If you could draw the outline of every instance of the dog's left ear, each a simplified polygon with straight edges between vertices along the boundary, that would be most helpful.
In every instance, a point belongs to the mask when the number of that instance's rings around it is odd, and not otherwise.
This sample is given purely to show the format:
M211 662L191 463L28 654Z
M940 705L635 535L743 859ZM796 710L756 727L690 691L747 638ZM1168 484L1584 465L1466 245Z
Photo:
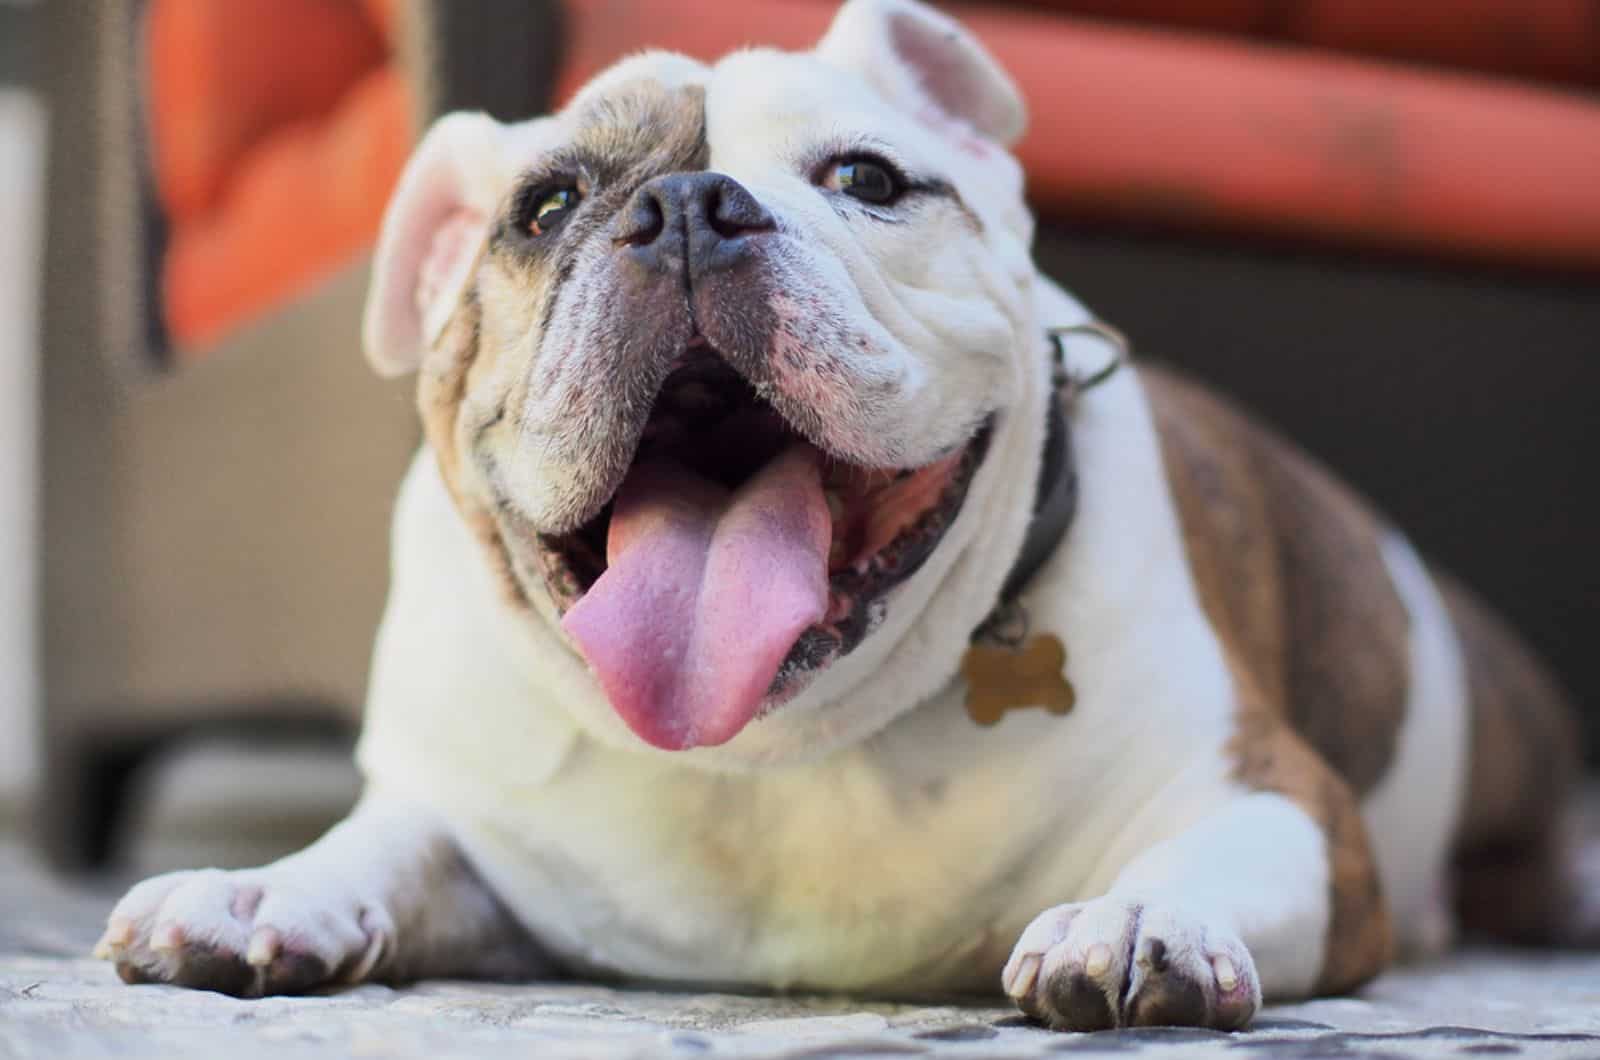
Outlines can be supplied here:
M1026 109L1014 82L976 39L955 20L915 0L847 0L816 50L823 60L861 74L890 101L915 115L954 119L1005 148L1020 139L1027 123Z
M372 277L363 320L363 340L368 360L381 375L394 376L414 371L458 301L497 202L508 181L501 164L507 128L481 113L454 113L439 120L426 135L403 172L385 214L374 253Z

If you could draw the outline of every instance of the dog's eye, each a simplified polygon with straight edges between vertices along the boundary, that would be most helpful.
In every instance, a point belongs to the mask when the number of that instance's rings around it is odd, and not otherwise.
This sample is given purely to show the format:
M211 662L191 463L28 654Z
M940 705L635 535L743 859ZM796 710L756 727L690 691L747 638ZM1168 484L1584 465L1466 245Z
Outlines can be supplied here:
M527 214L527 229L534 237L546 234L567 218L583 198L576 187L567 186L538 193L530 197L530 204Z
M826 188L843 193L861 201L877 205L886 205L898 199L905 189L905 181L889 163L868 157L851 157L835 161L827 167L820 182Z

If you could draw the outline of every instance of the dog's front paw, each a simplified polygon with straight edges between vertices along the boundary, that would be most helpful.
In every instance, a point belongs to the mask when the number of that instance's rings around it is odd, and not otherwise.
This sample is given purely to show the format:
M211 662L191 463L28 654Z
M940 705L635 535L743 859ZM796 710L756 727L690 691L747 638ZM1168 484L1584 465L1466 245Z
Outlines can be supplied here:
M1245 1026L1261 1006L1261 992L1252 956L1233 930L1174 905L1122 901L1108 896L1089 902L1058 906L1040 914L1024 931L1003 972L1003 987L1024 1013L1056 1029L1082 1031L1133 1026L1173 1025L1231 1030Z
M148 879L132 888L113 910L94 955L114 961L120 977L128 983L169 983L247 997L304 992L325 985L360 981L368 977L391 945L393 926L382 906L365 904L335 891L308 887L280 871L269 868L232 872L213 869L173 873Z

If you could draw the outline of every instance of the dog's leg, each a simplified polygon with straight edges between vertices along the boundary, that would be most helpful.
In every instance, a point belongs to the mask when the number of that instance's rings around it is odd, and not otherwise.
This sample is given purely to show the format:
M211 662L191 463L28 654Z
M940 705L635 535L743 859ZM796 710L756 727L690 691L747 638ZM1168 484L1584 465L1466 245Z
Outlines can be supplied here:
M1456 838L1456 905L1466 930L1519 944L1600 947L1600 847L1578 834L1575 814L1582 742L1575 709L1545 668L1507 626L1453 579L1436 575L1466 663L1473 729L1470 775L1460 831Z
M419 806L369 792L349 817L307 849L261 868L233 871L210 869L169 873L137 884L115 907L95 954L114 961L124 981L170 983L244 996L297 993L334 984L379 981L393 982L433 976L501 978L537 975L542 968L538 953L526 933L478 878L437 818Z
M1123 1026L1178 1025L1233 1029L1246 1025L1266 998L1285 998L1346 989L1377 973L1389 957L1388 923L1358 813L1348 789L1287 731L1272 734L1260 754L1275 765L1269 773L1240 773L1250 786L1186 831L1145 851L1122 870L1104 897L1047 909L1026 928L1003 972L1003 987L1023 1011L1055 1028L1085 1031ZM1273 777L1302 778L1275 785Z

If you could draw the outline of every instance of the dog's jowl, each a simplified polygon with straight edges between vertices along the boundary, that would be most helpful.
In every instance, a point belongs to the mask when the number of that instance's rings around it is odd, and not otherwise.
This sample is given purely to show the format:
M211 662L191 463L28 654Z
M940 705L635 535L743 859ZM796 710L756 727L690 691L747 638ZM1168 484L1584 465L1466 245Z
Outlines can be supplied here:
M660 52L631 57L593 81L559 113L511 125L464 113L439 121L412 159L383 223L366 321L367 354L382 372L415 372L426 437L396 505L391 596L378 640L359 758L368 786L356 812L309 849L257 870L177 872L138 884L113 911L100 950L128 980L170 982L252 996L365 980L561 974L753 988L1001 993L1050 1027L1245 1026L1265 1000L1356 988L1399 953L1445 946L1461 922L1527 941L1594 938L1563 838L1573 742L1559 694L1513 638L1462 591L1435 578L1402 536L1308 458L1192 384L1132 363L1092 387L1061 389L1106 353L1079 325L1088 312L1034 270L1015 143L1025 114L1011 81L965 30L912 0L850 0L812 52L741 51L711 65ZM1069 475L1073 505L1046 505Z

